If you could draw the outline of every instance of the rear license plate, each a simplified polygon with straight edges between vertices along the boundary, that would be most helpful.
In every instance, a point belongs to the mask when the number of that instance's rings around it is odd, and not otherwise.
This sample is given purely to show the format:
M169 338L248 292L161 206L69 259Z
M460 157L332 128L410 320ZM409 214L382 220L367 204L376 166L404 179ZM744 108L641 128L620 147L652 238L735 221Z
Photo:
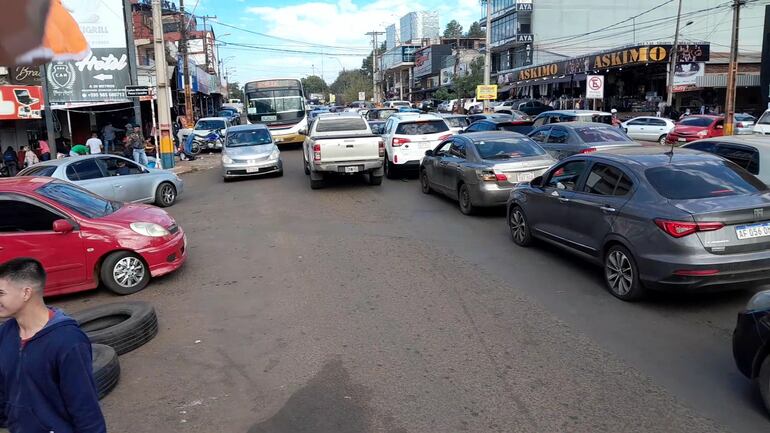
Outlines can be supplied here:
M426 149L430 148L431 142L427 141L419 143L419 148L422 149Z
M275 121L277 120L277 116L273 116L267 115L269 116L262 116L261 119L263 121Z
M524 173L519 173L517 178L519 182L524 182L531 181L535 177L533 172L528 172Z
M759 224L745 225L736 227L736 232L738 239L742 240L763 237L770 236L770 223L761 223Z
M247 168L246 169L246 173L255 173L259 172L260 169L257 167L249 167Z
M357 166L348 166L344 167L344 172L347 173L355 173L359 172L359 167Z
M686 139L684 138L678 138L677 141L680 142L686 142Z

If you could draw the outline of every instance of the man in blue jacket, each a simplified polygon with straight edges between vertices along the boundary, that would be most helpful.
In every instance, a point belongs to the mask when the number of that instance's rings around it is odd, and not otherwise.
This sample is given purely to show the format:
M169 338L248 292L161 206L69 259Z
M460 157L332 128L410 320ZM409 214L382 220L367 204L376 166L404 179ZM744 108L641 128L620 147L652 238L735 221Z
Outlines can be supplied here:
M92 372L92 355L90 342L76 322L59 310L48 308L42 299L46 275L41 264L34 259L17 258L0 265L0 318L10 318L0 328L0 427L6 427L13 433L106 433L105 423L99 404Z

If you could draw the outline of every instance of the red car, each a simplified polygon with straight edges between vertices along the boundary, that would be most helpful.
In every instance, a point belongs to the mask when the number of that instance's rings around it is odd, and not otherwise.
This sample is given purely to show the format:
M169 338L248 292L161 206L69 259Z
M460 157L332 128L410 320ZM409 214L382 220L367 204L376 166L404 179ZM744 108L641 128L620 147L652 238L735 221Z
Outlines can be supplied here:
M667 135L666 140L667 144L678 143L682 144L701 139L723 136L724 122L724 117L711 115L692 115L683 119L676 123L674 129Z
M48 275L44 295L59 295L93 289L101 284L117 294L125 295L137 292L146 286L150 278L170 273L182 266L187 256L186 237L183 231L164 210L147 205L112 202L70 183L46 177L15 177L0 180L0 263L16 257L31 257L41 261Z

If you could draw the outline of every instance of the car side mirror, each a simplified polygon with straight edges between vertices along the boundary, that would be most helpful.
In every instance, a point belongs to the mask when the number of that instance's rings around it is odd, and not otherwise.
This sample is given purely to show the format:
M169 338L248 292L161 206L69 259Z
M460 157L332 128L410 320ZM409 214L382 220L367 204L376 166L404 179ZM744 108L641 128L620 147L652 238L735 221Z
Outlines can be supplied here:
M425 156L429 156L430 157L434 156L434 151L432 150L426 150L425 155Z
M556 187L561 190L566 190L566 186L562 183L561 182L557 182Z
M724 126L722 125L717 125L716 124L715 129L720 129L720 130L724 128Z
M530 185L536 187L540 187L542 186L543 178L542 176L538 176L536 177L530 181Z
M297 132L301 135L308 135L308 131L307 128L302 128Z
M53 222L53 231L56 233L65 234L70 233L74 230L74 226L68 221L64 219L58 219Z

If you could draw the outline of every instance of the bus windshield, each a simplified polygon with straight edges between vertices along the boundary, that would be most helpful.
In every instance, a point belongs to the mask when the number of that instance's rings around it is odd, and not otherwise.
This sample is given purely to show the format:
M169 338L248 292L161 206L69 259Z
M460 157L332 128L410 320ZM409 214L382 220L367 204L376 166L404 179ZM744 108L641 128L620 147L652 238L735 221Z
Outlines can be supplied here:
M305 99L301 85L297 80L267 80L247 83L245 89L247 104L247 114L250 121L269 124L296 124L305 117Z

